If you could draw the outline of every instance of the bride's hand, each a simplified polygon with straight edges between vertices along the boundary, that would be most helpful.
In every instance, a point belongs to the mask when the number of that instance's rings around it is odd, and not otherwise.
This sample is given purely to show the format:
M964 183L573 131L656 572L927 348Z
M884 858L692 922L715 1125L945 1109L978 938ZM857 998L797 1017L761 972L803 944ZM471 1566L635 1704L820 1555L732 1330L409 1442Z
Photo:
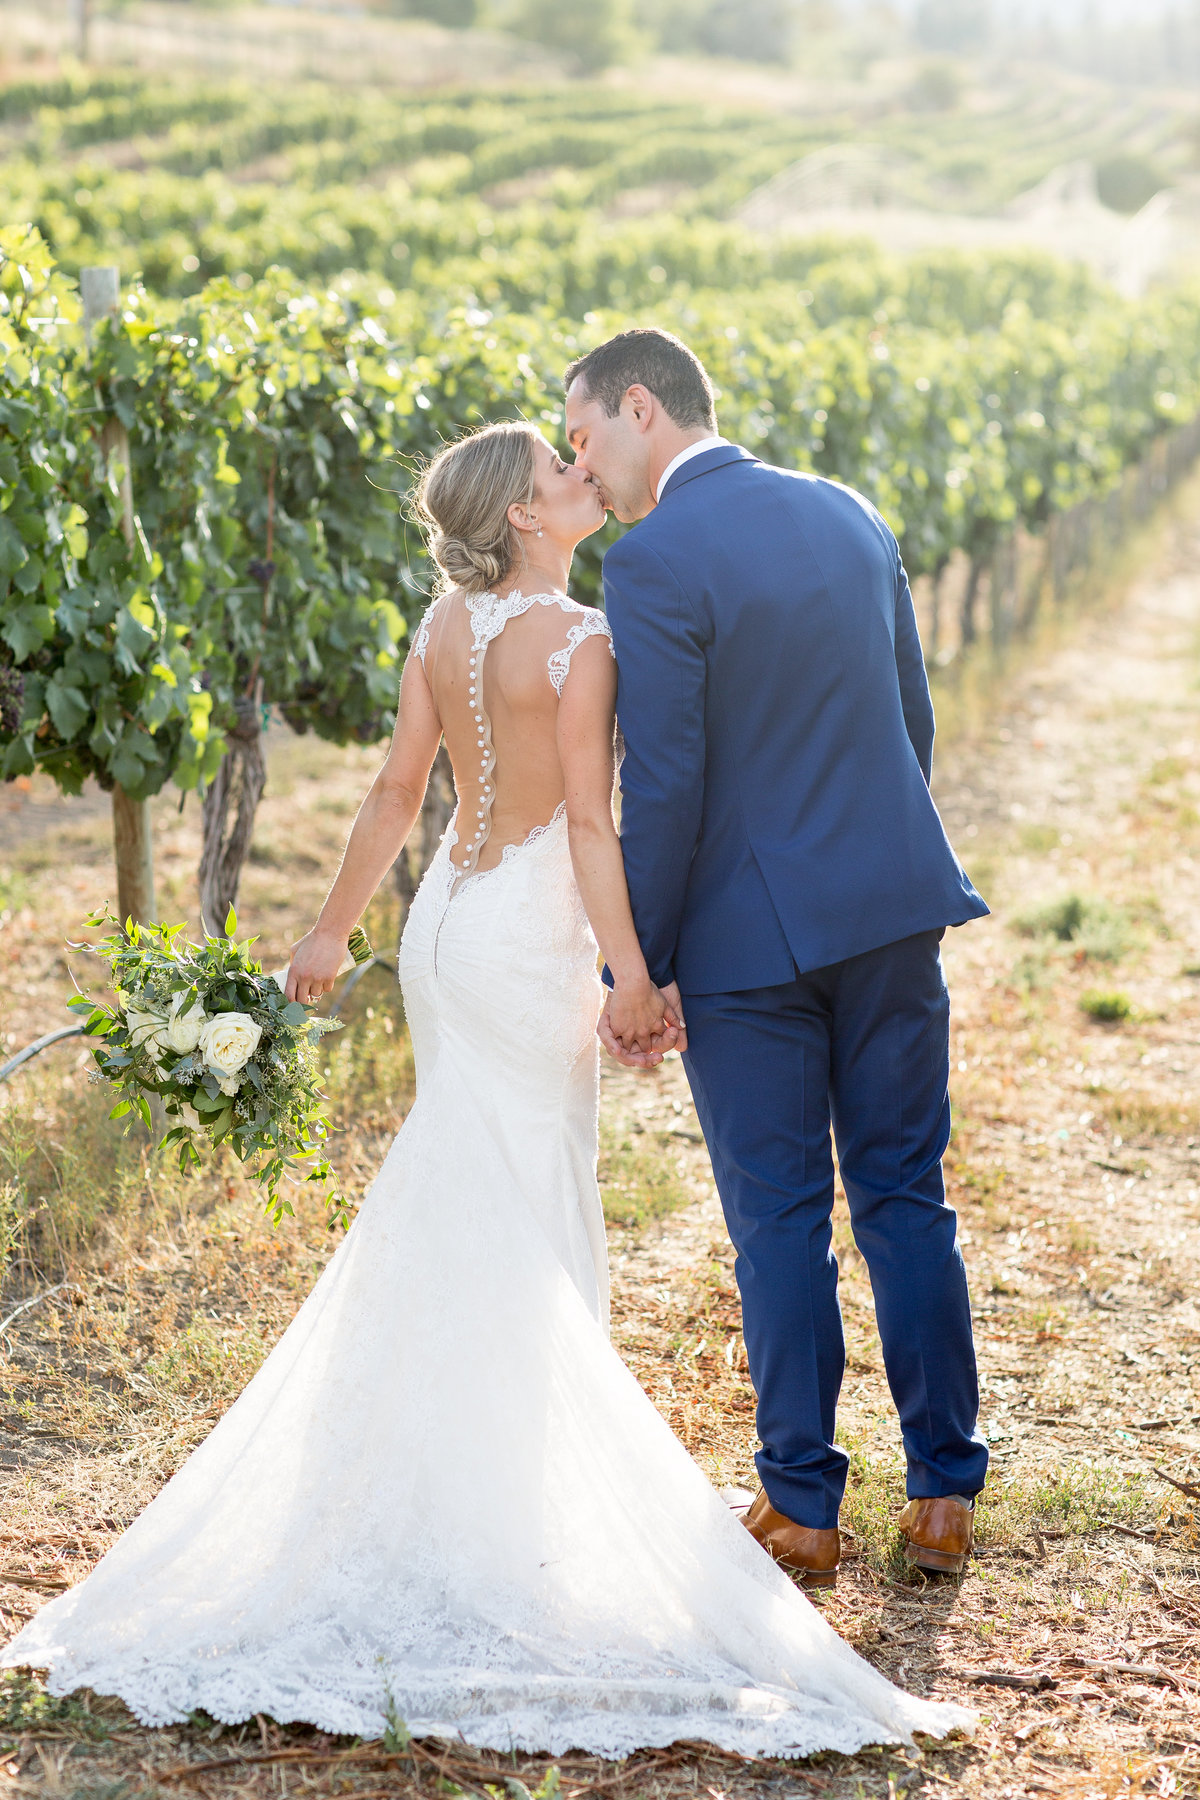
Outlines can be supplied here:
M647 977L635 982L616 985L605 1008L604 1021L608 1031L601 1031L602 1039L613 1054L622 1055L622 1059L636 1059L640 1066L655 1066L667 1052L676 1046L680 1035L677 1019L663 993Z
M324 931L317 925L294 946L285 984L285 994L289 1001L298 1000L304 1004L314 1003L332 989L348 953L348 936Z

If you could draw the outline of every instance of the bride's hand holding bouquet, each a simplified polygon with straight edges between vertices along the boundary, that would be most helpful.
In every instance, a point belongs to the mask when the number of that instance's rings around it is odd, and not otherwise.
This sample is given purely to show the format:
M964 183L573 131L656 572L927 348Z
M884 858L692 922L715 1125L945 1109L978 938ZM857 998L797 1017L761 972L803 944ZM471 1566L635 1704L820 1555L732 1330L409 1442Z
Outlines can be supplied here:
M203 1150L226 1142L266 1187L266 1211L275 1222L294 1209L280 1191L285 1176L322 1183L335 1220L346 1221L349 1208L324 1149L330 1132L323 1109L316 1049L322 1034L340 1028L340 1021L313 1016L307 1004L288 998L277 976L265 973L250 953L255 940L235 941L236 917L231 907L224 937L206 936L201 945L185 939L182 926L127 924L124 930L107 911L92 915L86 923L116 927L108 937L86 948L108 963L114 992L113 1004L98 1003L81 994L68 1004L84 1019L99 1074L118 1091L111 1117L135 1115L152 1126L151 1095L159 1096L169 1124L161 1147L176 1146L182 1171L200 1164ZM355 963L369 960L372 950L357 927L347 945Z

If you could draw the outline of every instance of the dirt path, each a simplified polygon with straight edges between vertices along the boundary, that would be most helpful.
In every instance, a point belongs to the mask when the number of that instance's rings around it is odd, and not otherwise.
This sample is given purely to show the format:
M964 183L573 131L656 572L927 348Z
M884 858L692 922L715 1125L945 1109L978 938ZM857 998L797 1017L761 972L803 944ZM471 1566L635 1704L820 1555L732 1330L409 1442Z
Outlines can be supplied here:
M903 1497L898 1433L883 1378L868 1285L840 1206L836 1227L849 1355L840 1429L853 1463L845 1514L852 1551L828 1615L880 1667L915 1690L966 1699L984 1715L976 1743L755 1770L692 1754L631 1769L617 1794L930 1795L1009 1800L1026 1795L1200 1794L1200 1533L1195 1500L1154 1471L1200 1488L1200 492L1197 488L1123 606L1087 624L1012 683L980 734L941 754L936 789L952 835L995 909L993 918L948 936L946 956L954 1003L954 1136L947 1167L971 1278L992 1469L977 1558L965 1583L926 1585L901 1571L891 1520ZM0 1392L8 1512L0 1536L0 1607L13 1627L56 1582L76 1579L230 1399L293 1310L328 1247L315 1214L282 1238L255 1222L253 1195L222 1173L199 1203L160 1193L149 1225L122 1200L104 1265L12 1326ZM605 1176L629 1186L661 1174L687 1201L658 1223L612 1230L615 1340L658 1406L720 1485L752 1482L753 1418L728 1241L679 1062L654 1075L604 1072ZM79 1799L175 1793L164 1767L214 1755L206 1729L146 1734L111 1705L47 1707L14 1688L0 1708L0 1788ZM0 875L12 893L1 938L0 1035L31 1037L64 983L58 947L86 908L106 855L104 818L80 813L50 840L4 848ZM245 905L276 948L311 904L370 759L301 746L266 804ZM364 1180L403 1107L377 1093L400 1079L385 997L377 997L345 1086L358 1110L346 1153ZM293 1777L319 1794L413 1792L408 1766L394 1762L386 1778L316 1765ZM162 813L159 865L167 892L186 896L195 848L192 824ZM284 1792L272 1764L234 1768L189 1787L218 1796ZM320 1750L313 1735L262 1726L218 1748ZM76 1077L19 1099L44 1135ZM299 811L308 854L298 862L287 846ZM375 935L387 942L384 900Z

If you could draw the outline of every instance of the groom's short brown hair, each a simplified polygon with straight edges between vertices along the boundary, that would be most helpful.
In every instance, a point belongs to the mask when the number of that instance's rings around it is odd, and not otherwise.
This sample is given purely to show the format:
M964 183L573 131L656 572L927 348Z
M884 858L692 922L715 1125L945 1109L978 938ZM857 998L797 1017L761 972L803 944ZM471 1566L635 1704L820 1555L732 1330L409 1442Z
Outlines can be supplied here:
M716 421L713 386L699 358L677 337L656 328L634 328L613 337L568 365L563 379L566 390L579 379L588 397L598 401L607 417L616 417L628 388L638 383L654 395L677 426L702 426L715 431Z

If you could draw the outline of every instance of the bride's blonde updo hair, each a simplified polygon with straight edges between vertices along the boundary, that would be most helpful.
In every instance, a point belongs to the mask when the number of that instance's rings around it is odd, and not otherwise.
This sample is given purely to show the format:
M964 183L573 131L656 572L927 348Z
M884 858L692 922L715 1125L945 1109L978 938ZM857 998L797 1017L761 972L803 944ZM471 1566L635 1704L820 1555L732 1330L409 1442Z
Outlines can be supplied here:
M535 492L535 447L541 435L530 423L518 421L491 424L463 437L442 450L425 469L415 494L415 507L445 587L458 587L470 593L490 590L508 574L521 554L519 536L506 516L513 503L532 505Z

